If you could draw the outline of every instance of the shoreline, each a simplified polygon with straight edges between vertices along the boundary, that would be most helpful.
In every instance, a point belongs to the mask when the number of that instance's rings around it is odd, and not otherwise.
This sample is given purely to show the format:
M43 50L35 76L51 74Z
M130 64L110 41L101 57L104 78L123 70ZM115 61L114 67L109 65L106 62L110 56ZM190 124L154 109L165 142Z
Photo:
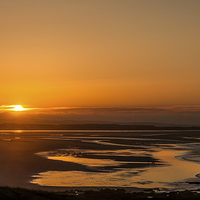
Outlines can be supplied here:
M158 126L151 124L146 124L140 125L134 124L136 125L130 124L108 123L109 124L95 124L91 123L83 124L28 124L8 123L1 123L0 126L0 130L121 130L119 131L128 130L174 130L178 131L179 130L200 130L200 126L191 125L191 126L178 125Z

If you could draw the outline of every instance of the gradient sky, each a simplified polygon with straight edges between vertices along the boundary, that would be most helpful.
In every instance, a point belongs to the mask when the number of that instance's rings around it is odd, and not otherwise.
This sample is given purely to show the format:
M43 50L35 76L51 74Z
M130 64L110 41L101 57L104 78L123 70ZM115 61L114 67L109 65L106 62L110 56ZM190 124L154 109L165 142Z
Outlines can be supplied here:
M200 27L199 23L200 17L200 1L196 0L5 0L0 0L0 71L0 105L7 105L20 104L38 108L49 107L96 107L107 108L113 107L117 108L128 107L151 107L188 106L195 107L200 104L200 94L199 90L200 80Z

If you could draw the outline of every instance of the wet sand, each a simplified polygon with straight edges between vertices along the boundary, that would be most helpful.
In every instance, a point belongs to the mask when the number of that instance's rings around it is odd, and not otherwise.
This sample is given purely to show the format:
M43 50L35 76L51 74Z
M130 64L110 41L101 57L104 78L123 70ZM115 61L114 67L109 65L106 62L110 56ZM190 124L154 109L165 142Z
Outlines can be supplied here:
M146 151L149 156L134 157L130 158L141 162L137 163L131 163L131 165L125 165L124 168L139 168L139 169L164 165L163 161L151 156L152 147L166 147L175 144L183 145L197 143L199 142L199 131L179 131L149 132L145 131L141 132L86 132L70 132L62 133L58 131L53 133L47 132L5 132L1 131L0 138L0 186L23 187L33 189L58 190L75 189L79 188L84 189L85 187L49 187L30 183L31 180L33 180L33 176L43 172L52 171L71 171L96 172L102 170L113 170L114 167L108 169L106 168L89 168L82 164L71 162L64 162L60 160L53 160L37 154L40 152L57 151L59 149L87 149L100 151L107 150L121 150L130 149L138 151ZM116 160L120 158L112 155L109 159ZM136 187L126 187L130 189L136 190ZM87 187L85 189L94 189L97 187ZM92 158L92 155L85 155L88 157ZM112 137L110 138L103 138L101 137ZM121 139L121 137L129 139ZM104 144L98 142L104 142ZM111 145L110 143L114 144L116 145Z

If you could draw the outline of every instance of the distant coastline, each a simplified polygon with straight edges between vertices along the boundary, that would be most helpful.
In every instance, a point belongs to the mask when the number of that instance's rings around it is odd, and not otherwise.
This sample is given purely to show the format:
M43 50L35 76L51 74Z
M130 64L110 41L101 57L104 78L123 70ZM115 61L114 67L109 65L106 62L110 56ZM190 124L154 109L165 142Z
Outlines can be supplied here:
M1 124L0 125L0 130L200 130L200 126L164 126L160 127L153 125L131 125L111 124L64 124L60 125L48 124L27 124L7 123L3 123Z

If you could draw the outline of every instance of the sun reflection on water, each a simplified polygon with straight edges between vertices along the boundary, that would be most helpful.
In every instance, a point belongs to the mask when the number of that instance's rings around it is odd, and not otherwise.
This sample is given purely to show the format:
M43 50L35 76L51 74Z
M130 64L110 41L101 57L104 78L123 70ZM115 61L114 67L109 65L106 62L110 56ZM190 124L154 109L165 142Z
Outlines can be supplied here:
M52 186L79 187L83 186L102 187L129 187L152 188L158 187L171 188L182 188L186 189L189 187L194 187L194 186L187 184L187 179L191 178L200 173L200 169L199 164L195 163L188 162L183 160L176 159L176 156L180 156L186 152L172 149L162 149L158 148L153 150L152 153L153 157L158 159L162 161L166 165L151 165L144 168L122 168L120 167L114 170L102 172L69 171L49 171L41 173L33 177L31 183L38 184L44 186ZM79 158L71 156L49 156L48 159L59 160L70 162L73 162L85 165L92 166L119 165L120 163L113 160L107 160ZM129 151L133 154L133 149ZM139 153L136 150L135 153Z

